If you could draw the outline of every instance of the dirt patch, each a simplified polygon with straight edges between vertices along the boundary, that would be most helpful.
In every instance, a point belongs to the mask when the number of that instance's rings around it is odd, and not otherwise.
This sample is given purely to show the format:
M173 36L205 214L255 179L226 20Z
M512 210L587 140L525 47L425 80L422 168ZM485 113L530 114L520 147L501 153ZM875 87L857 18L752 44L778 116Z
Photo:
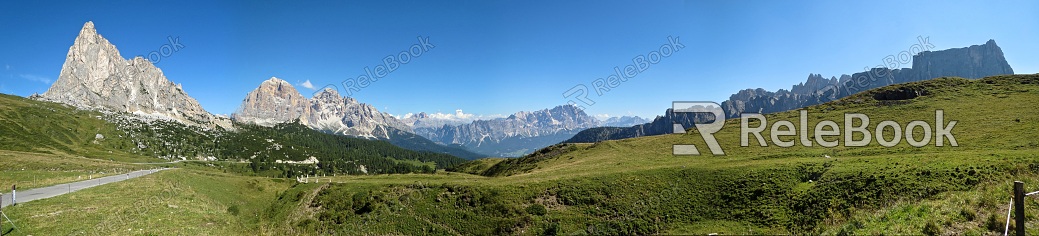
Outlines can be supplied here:
M535 203L543 205L546 209L551 210L560 210L566 207L558 198L556 195L548 192L546 192L534 199Z
M879 101L897 101L913 99L921 96L925 96L930 94L928 91L922 88L904 87L900 87L898 88L890 89L888 90L880 91L873 95L873 98Z

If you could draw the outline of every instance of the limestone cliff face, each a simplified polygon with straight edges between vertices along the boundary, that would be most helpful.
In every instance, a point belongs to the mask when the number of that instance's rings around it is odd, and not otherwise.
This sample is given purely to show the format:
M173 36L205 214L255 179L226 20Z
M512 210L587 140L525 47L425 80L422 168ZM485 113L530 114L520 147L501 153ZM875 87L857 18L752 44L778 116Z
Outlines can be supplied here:
M326 89L317 93L312 99L305 99L289 82L273 77L248 94L237 111L232 115L232 119L241 122L269 126L280 123L297 121L313 129L346 135L386 139L390 138L390 128L410 132L411 128L391 115L380 112L370 104L360 103L355 99L341 96L333 89Z
M63 103L86 109L100 109L119 112L128 112L142 115L163 117L180 121L187 124L209 126L217 125L229 127L229 123L223 121L204 110L198 102L187 94L179 84L174 84L163 75L162 71L144 58L138 57L128 60L124 59L114 45L97 33L92 22L87 22L70 48L57 81L40 97L45 100Z
M932 78L951 76L970 78L980 78L993 75L1014 74L1013 70L1009 64L1005 59L1003 52L994 40L988 40L984 45L974 45L964 48L960 48L937 51L926 51L914 56L912 69L914 81L924 80Z
M234 119L241 122L252 123L268 126L294 120L307 115L307 110L308 102L289 82L273 77L263 82L258 88L249 93L242 103L239 109L233 116Z

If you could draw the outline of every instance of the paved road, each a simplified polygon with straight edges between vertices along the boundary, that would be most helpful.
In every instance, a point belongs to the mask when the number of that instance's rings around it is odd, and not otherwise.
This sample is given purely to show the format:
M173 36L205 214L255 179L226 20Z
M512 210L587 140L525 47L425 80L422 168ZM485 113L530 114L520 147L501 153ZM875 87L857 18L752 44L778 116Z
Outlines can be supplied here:
M19 204L35 200L49 198L105 184L113 183L154 173L160 171L170 169L168 168L160 168L162 169L143 170L130 173L98 178L92 180L88 180L34 189L20 190L17 191L17 199ZM2 195L2 204L0 208L9 206L12 203L11 194L10 193Z

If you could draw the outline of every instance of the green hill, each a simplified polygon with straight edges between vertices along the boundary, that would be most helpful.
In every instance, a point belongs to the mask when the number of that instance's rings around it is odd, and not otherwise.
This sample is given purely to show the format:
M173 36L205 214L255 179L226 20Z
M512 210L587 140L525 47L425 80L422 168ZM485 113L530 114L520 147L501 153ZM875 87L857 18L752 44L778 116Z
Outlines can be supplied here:
M894 120L903 126L915 120L934 122L936 109L944 110L944 120L958 122L952 132L959 146L935 147L933 138L925 147L911 147L905 140L891 148L879 145L875 137L866 147L778 147L770 141L768 147L760 147L754 140L749 147L740 147L739 119L728 120L716 136L727 155L673 156L673 144L695 144L709 154L699 133L654 136L587 144L554 146L519 159L502 161L482 171L466 171L498 177L484 177L462 174L417 175L334 178L339 184L325 185L314 199L286 199L304 207L275 212L314 212L301 217L285 219L295 232L384 234L407 233L451 234L745 234L749 233L854 234L978 234L1001 232L1012 180L1025 180L1031 191L1039 187L1039 135L1039 103L1039 75L1011 75L973 80L946 78L883 87L808 108L809 128L821 120L833 120L843 127L844 113L861 113L871 117L870 131L882 120ZM765 115L770 124L783 119L798 124L798 110ZM918 139L924 135L919 127L913 134ZM771 136L768 130L762 133L766 140ZM824 138L832 142L842 136ZM797 140L793 135L782 140Z

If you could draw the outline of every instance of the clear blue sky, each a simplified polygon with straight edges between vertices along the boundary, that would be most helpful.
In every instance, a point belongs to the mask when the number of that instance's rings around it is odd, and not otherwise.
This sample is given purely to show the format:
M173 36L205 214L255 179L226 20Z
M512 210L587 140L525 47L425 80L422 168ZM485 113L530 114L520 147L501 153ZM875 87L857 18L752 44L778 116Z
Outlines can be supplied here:
M676 100L708 100L720 102L738 90L748 88L781 89L805 80L809 73L819 73L827 77L853 73L882 63L882 58L908 49L923 35L938 49L965 47L995 39L1017 73L1039 73L1039 1L759 1L711 2L691 1L347 1L298 3L294 1L261 2L73 1L4 1L0 8L0 92L24 96L45 90L56 80L69 47L85 21L93 21L99 33L116 45L124 57L147 54L167 43L167 36L178 37L185 48L159 61L157 66L211 112L225 115L234 111L248 92L273 75L296 84L309 80L317 87L339 83L364 73L364 68L379 65L384 57L406 50L423 35L436 47L352 96L391 114L463 110L467 113L490 115L547 108L566 103L562 93L578 84L587 84L613 73L613 67L629 65L633 57L656 50L668 42L667 36L677 37L686 47L601 96L588 96L597 103L586 110L589 114L656 116ZM314 91L297 86L308 98Z

